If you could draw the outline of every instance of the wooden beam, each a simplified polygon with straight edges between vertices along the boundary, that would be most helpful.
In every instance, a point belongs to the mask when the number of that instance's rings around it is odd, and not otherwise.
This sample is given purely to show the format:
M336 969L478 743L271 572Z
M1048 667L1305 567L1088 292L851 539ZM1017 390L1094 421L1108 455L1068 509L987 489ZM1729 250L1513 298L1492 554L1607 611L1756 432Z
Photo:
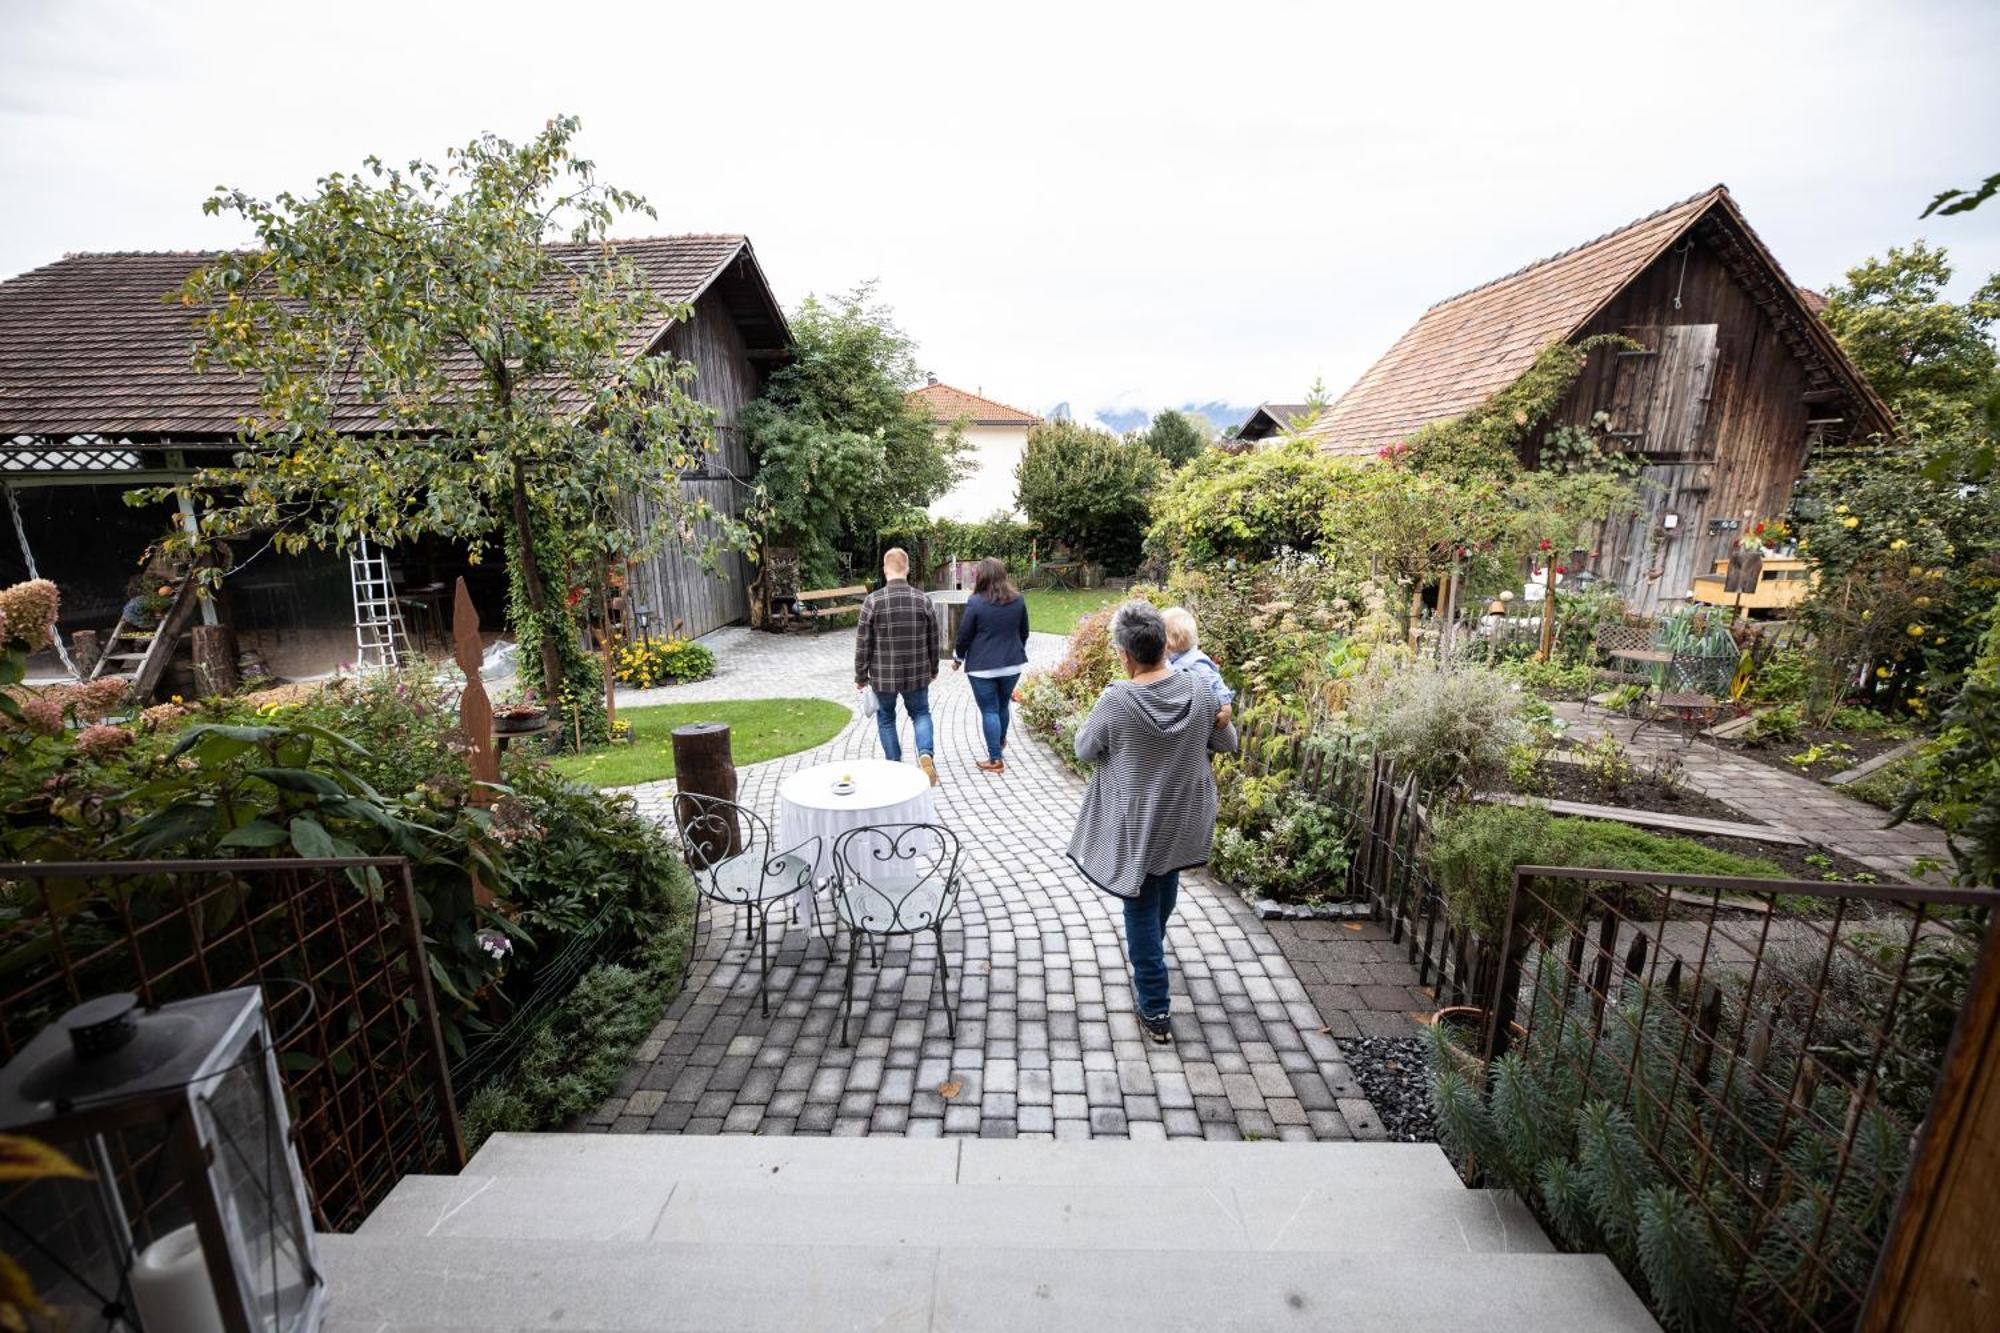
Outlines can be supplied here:
M1563 800L1542 800L1510 793L1482 793L1476 798L1483 802L1523 806L1545 804L1551 814L1589 818L1685 833L1695 833L1791 846L1814 846L1806 837L1766 825L1677 815Z

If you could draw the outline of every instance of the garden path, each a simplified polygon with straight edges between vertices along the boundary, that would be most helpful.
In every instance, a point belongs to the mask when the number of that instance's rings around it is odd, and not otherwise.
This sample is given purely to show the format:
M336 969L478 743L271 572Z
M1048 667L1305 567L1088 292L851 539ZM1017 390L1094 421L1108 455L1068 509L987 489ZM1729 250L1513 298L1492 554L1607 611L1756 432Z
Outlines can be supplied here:
M932 692L940 771L939 818L963 836L976 879L945 944L961 1003L955 1041L929 994L937 956L929 939L894 941L876 968L858 968L854 1046L841 1048L836 1028L842 980L823 943L802 921L773 941L770 1018L759 1017L756 967L739 933L725 947L705 925L697 966L615 1093L582 1127L620 1132L1052 1137L1349 1139L1382 1137L1380 1123L1306 989L1269 930L1236 896L1197 873L1187 874L1171 930L1176 1042L1163 1048L1145 1041L1135 1020L1119 912L1063 855L1084 785L1044 747L1016 731L1001 778L977 771L979 718L964 677L945 670ZM709 636L719 667L712 680L619 696L628 704L719 698L814 696L851 702L852 630L780 637L737 629ZM740 770L741 800L774 814L778 782L801 767L878 753L874 722L857 719L824 746ZM630 789L646 811L665 819L672 782ZM1029 645L1033 665L1050 666L1064 650L1061 636L1036 634ZM717 913L708 922L727 932L733 917Z
M1752 820L1798 834L1864 864L1890 878L1913 883L1912 862L1927 857L1949 868L1952 859L1943 832L1917 822L1889 828L1885 811L1835 791L1806 776L1791 774L1699 740L1685 748L1674 728L1648 727L1634 741L1635 722L1594 709L1586 722L1580 703L1557 703L1553 708L1581 737L1609 732L1637 753L1679 751L1690 788L1728 804ZM1942 883L1944 876L1933 872L1924 881Z

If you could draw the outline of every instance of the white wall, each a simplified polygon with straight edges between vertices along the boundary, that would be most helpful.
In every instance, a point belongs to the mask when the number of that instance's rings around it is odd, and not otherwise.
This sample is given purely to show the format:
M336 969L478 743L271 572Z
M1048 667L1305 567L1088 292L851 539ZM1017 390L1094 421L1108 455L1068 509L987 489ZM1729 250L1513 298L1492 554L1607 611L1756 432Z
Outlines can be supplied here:
M929 507L931 516L972 522L988 518L998 510L1013 508L1016 493L1015 470L1025 446L1028 430L1024 425L988 426L968 425L963 432L972 466L964 478L952 490Z

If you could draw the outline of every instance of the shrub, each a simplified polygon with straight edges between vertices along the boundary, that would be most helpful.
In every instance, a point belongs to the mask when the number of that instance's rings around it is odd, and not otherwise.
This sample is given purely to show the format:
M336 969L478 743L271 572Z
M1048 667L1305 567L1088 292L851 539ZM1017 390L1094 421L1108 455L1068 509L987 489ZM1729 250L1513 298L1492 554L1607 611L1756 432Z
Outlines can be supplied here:
M1500 661L1494 668L1499 674L1544 698L1585 699L1597 689L1598 679L1594 668L1586 661L1569 660L1559 654L1545 661L1531 657Z
M1148 520L1150 495L1161 473L1160 459L1139 440L1123 440L1106 432L1066 421L1050 421L1032 427L1016 473L1018 506L1048 538L1115 572L1129 571L1138 564Z
M1658 835L1615 822L1552 816L1540 805L1477 804L1448 813L1433 829L1428 858L1454 922L1496 947L1504 928L1515 868L1524 865L1783 878L1785 872L1774 863L1716 850L1688 839ZM1551 891L1541 896L1559 899L1559 911L1582 892L1581 883L1563 882L1563 895Z
M706 679L714 674L715 662L713 651L701 643L679 638L630 642L619 649L616 660L616 675L620 682L640 688L650 688L669 681L688 681Z
M1273 798L1255 802L1241 826L1218 823L1214 849L1214 870L1226 880L1281 902L1302 902L1344 897L1353 835L1352 821L1347 812L1288 785Z
M1211 450L1177 473L1155 496L1153 521L1146 540L1149 551L1177 565L1211 568L1231 560L1258 565L1288 551L1317 553L1327 544L1329 509L1354 466L1323 454L1304 441L1290 441L1237 456Z
M1509 748L1524 739L1520 700L1514 685L1496 672L1475 666L1446 670L1418 667L1393 675L1361 705L1358 727L1380 754L1394 761L1402 774L1415 774L1426 792L1442 795L1455 789L1481 790L1505 773Z
M463 1133L469 1153L494 1132L528 1132L557 1128L601 1103L629 1067L632 1050L652 1029L681 980L693 917L690 886L674 924L651 936L633 957L621 963L601 963L586 973L545 1023L528 1037L510 1076L478 1091L463 1109Z

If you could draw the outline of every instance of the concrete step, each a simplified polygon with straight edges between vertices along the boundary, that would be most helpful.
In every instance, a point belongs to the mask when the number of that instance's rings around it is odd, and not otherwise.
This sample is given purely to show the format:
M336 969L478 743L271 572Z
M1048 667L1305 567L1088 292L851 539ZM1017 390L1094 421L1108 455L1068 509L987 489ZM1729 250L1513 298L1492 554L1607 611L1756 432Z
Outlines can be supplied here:
M1332 1187L1461 1188L1459 1178L1442 1152L1431 1144L1168 1141L1157 1143L1110 1140L1071 1142L977 1139L920 1140L718 1136L564 1134L494 1134L466 1166L467 1173L489 1176L579 1176L730 1182L864 1181L875 1184L932 1182L1158 1186L1322 1185Z
M1599 1256L1460 1254L1441 1264L1436 1255L1154 1252L923 1246L746 1246L729 1237L701 1244L356 1236L323 1236L320 1251L332 1290L327 1333L508 1333L529 1330L757 1331L863 1329L1014 1333L1079 1329L1213 1330L1340 1329L1349 1332L1476 1326L1482 1333L1538 1333L1554 1324L1606 1333L1657 1328L1608 1261Z
M534 1238L605 1241L733 1242L748 1246L809 1245L828 1237L863 1246L997 1247L1201 1251L1263 1250L1461 1254L1550 1251L1550 1245L1529 1212L1509 1193L1481 1190L1308 1184L1225 1186L810 1181L737 1183L634 1177L615 1184L603 1178L493 1176L406 1176L360 1229L364 1236Z

